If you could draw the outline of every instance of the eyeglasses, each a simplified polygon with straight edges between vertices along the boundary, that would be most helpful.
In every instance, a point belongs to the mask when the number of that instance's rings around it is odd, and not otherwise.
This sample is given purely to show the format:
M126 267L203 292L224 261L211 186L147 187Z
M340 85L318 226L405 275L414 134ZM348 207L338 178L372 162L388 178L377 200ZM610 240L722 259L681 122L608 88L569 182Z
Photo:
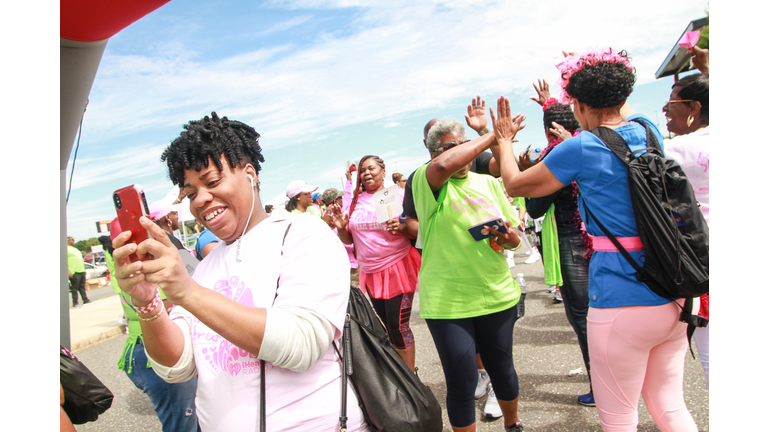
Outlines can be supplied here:
M664 103L663 108L667 108L668 107L670 103L685 102L694 102L694 100L670 100Z
M445 151L449 150L460 145L470 141L469 139L465 139L465 140L459 143L451 142L444 143L441 147L439 147L432 151L432 153L436 155L436 156L441 154Z

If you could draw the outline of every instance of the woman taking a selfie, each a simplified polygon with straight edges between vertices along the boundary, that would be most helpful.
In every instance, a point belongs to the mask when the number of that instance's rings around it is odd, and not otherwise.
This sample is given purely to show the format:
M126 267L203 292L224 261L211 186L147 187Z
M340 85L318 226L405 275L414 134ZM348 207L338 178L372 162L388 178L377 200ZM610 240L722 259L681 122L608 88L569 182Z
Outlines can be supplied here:
M281 214L267 217L258 195L258 174L264 161L258 141L259 135L251 126L213 114L183 126L186 130L167 147L161 158L167 165L172 182L183 189L190 201L190 212L222 242L197 267L191 278L176 250L160 228L146 217L139 220L154 238L138 244L130 243L131 232L123 232L114 239L116 274L120 288L130 296L140 321L147 355L157 375L170 382L180 382L198 376L196 409L202 431L258 430L261 373L266 381L266 430L331 430L338 426L341 400L341 368L331 343L340 341L349 293L349 276L346 253L338 240L320 219ZM367 430L353 390L348 392L349 430ZM159 286L175 306L169 316L158 299ZM326 276L320 280L306 277L306 268L323 268ZM132 252L145 261L130 262L128 258Z

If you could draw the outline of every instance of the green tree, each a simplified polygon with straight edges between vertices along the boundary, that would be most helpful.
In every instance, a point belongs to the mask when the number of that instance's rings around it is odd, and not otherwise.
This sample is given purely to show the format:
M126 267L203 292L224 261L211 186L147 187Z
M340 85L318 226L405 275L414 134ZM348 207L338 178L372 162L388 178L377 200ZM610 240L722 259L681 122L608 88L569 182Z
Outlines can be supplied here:
M74 247L81 251L81 253L85 254L91 252L91 246L101 245L97 237L93 237L87 240L81 240L75 243Z
M708 49L709 37L709 25L705 25L707 26L702 27L700 31L700 38L696 45L700 48L704 49ZM704 10L709 18L709 13L708 9Z

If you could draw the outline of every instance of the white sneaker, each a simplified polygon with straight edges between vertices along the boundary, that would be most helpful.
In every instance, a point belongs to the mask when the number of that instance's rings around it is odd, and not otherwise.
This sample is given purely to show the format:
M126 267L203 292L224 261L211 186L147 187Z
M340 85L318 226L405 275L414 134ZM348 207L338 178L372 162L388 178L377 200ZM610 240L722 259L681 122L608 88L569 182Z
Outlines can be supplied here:
M490 383L490 378L485 370L478 369L478 380L475 392L475 399L478 399L485 395L489 387Z
M516 265L514 259L514 258L507 257L506 259L508 266L510 269L516 267Z
M547 290L545 291L548 293L552 293L558 288L555 286L548 286Z
M528 249L525 253L525 255L531 255L531 251L529 250Z
M531 256L524 262L527 264L531 264L537 262L541 257L539 256L541 255L537 253L535 254L531 254Z
M125 316L121 316L118 320L118 324L123 326L127 326L128 324L128 323Z
M500 406L493 390L492 386L489 385L488 390L488 394L484 409L484 416L492 418L497 418L502 417L502 412Z

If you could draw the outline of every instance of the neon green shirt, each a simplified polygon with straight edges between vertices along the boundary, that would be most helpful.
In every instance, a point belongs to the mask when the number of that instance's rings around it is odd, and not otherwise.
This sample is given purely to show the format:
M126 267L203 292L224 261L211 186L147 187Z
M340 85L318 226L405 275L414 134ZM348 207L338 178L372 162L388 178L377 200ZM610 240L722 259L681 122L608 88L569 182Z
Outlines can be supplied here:
M322 214L320 210L316 207L313 205L308 207L306 213L308 213L316 216L322 218ZM290 213L302 213L299 209L295 209Z
M449 319L475 317L503 311L517 304L520 296L520 288L511 276L507 262L502 252L496 252L490 246L488 238L477 242L467 231L471 226L494 217L505 216L514 228L520 221L497 180L490 176L469 172L466 179L450 179L440 190L436 199L426 179L427 164L417 169L413 179L414 204L419 217L419 228L424 244L419 282L420 298L420 317L431 319Z
M68 260L68 268L71 273L84 273L85 269L82 254L78 249L72 246L67 245Z
M110 281L114 291L119 294L121 290L118 285L115 275L114 266L114 259L108 251L105 251L106 263L107 269L108 267L110 277Z
M120 293L120 299L128 324L128 338L124 347L124 350L118 362L118 369L125 370L130 374L132 371L132 363L133 353L137 340L142 334L140 323L135 309L132 305L130 296L121 290ZM166 297L161 289L158 287L162 301L166 299ZM146 368L151 368L149 361L147 361ZM126 363L126 353L130 354Z

